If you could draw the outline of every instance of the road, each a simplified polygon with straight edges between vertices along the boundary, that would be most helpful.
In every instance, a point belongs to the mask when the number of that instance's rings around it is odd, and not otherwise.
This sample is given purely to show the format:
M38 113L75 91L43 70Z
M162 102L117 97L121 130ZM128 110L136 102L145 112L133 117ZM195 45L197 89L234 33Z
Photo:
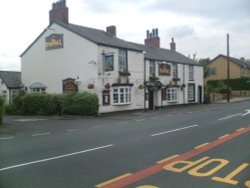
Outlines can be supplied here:
M182 187L189 188L211 187L215 188L228 187L250 187L250 101L238 102L239 103L199 105L172 108L151 112L137 112L119 113L98 118L83 118L69 117L65 118L47 117L23 117L9 116L4 119L4 125L0 129L0 187L7 188L38 188L43 187L50 188L81 188L116 188L120 187L137 188L178 188Z

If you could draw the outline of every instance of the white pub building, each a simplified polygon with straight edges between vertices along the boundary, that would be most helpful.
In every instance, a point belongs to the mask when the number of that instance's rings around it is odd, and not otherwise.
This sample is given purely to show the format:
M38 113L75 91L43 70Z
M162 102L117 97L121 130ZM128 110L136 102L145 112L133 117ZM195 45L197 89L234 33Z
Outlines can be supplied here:
M96 94L99 98L100 107L99 112L102 113L118 111L141 109L154 109L160 107L172 105L195 103L203 103L203 67L198 64L194 61L175 51L175 46L174 39L172 39L170 50L166 49L160 48L160 39L158 35L158 29L153 29L152 32L148 31L145 41L145 45L125 41L116 37L116 26L110 26L105 31L68 23L68 10L65 0L54 3L50 12L50 24L21 55L22 69L22 81L27 91L37 93L66 93L75 91L82 92L86 91Z

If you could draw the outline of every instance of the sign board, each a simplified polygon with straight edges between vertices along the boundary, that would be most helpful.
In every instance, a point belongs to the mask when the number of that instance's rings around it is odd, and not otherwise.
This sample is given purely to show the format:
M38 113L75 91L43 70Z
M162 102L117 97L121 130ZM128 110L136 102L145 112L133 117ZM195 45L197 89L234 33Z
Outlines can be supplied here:
M50 50L63 48L64 47L63 34L52 34L47 37L46 38L46 50Z

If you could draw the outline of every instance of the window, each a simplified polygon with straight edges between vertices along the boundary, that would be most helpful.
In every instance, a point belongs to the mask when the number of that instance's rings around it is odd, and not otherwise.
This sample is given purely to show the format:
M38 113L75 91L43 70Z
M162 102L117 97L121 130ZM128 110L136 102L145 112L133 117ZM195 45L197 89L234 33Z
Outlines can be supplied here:
M104 64L105 68L104 66L105 70L106 71L113 71L114 69L114 56L112 55L105 55Z
M178 64L174 64L172 65L173 67L173 78L178 78Z
M195 100L195 84L188 84L188 101L190 102L194 102Z
M178 100L177 95L177 88L170 88L168 89L167 90L167 101L170 102L177 102L177 98Z
M154 61L150 61L150 71L149 69L150 73L150 76L155 76L155 62Z
M131 102L131 88L129 87L117 87L119 88L114 88L113 91L113 104L130 104Z
M127 51L122 49L119 49L119 71L124 72L128 72L127 56Z
M210 67L209 70L209 75L216 75L216 68L214 67Z
M194 66L190 65L189 68L189 80L192 81L194 80Z
M46 88L32 88L31 91L33 93L46 93Z

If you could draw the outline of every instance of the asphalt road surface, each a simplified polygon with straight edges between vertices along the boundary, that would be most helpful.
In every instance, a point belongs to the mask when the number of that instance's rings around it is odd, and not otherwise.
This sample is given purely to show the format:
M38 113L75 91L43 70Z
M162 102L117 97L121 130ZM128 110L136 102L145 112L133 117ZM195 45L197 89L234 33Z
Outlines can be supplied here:
M135 188L215 188L250 188L250 101L238 102L239 103L199 105L180 107L174 107L152 112L130 112L107 115L97 118L85 118L69 117L65 118L49 117L23 117L9 116L4 118L4 125L0 129L0 188L95 188L118 188L122 187Z

